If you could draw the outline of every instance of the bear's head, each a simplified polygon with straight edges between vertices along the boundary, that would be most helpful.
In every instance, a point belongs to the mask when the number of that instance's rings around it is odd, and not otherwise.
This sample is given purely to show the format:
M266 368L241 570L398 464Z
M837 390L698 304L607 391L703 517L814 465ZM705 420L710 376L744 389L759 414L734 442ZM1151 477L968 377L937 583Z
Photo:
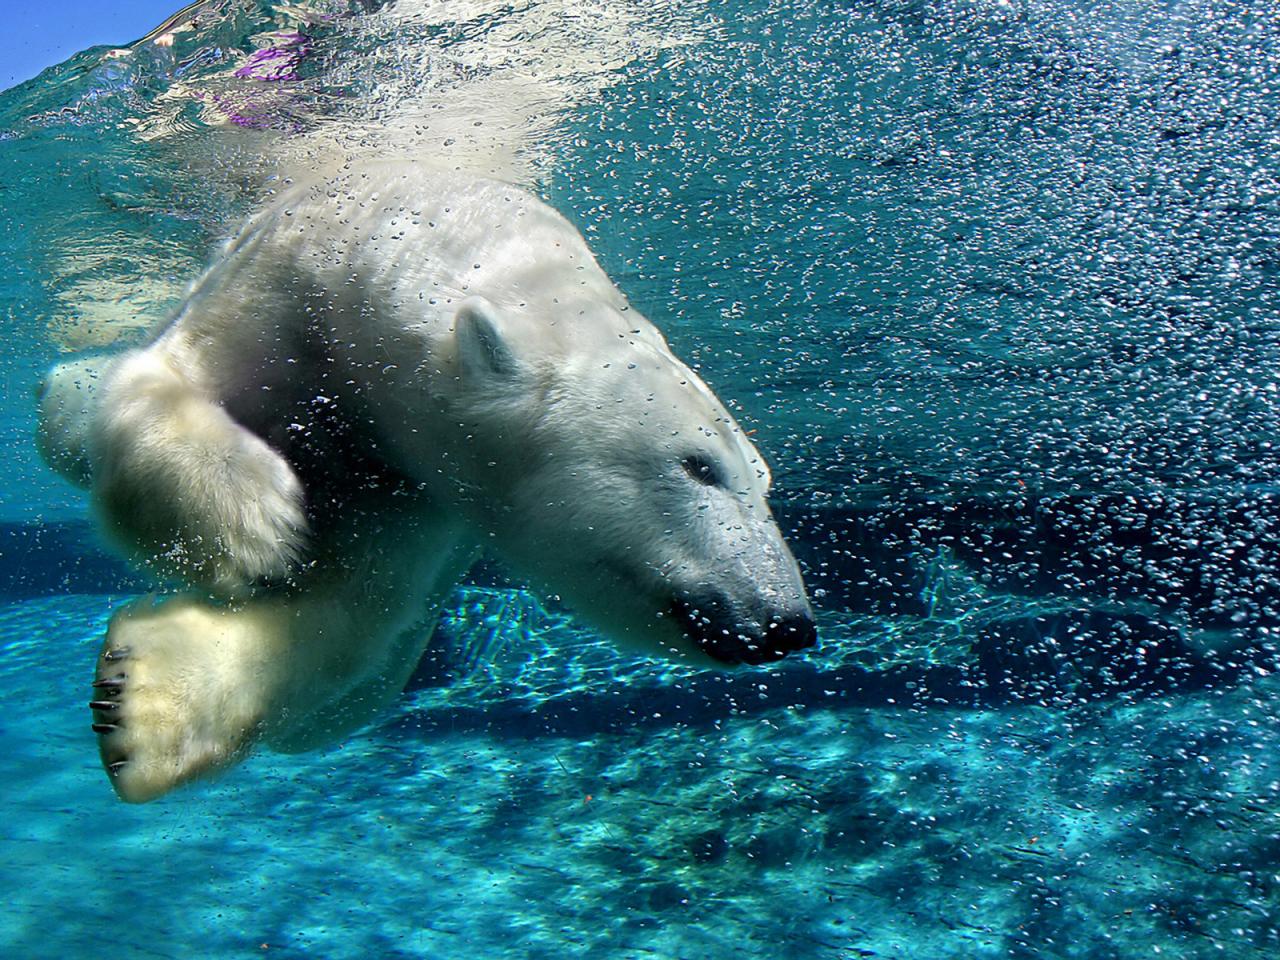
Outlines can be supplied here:
M633 311L593 300L558 304L553 317L472 297L455 313L456 393L449 403L451 421L462 431L452 452L457 494L461 506L473 514L498 555L611 636L647 650L732 663L770 662L815 641L814 617L799 571L766 502L771 476L763 458L711 390L673 354L656 328Z

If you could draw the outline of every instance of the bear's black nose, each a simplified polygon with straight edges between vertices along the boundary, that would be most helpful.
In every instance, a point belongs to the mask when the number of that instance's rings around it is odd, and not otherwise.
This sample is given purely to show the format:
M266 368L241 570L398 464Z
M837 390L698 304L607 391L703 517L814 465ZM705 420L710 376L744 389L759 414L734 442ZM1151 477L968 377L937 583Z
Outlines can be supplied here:
M811 614L806 610L779 613L763 618L763 622L738 616L727 598L710 595L701 597L681 597L674 602L673 611L685 634L710 656L724 663L761 664L778 660L791 652L812 646L816 641L816 627Z
M766 648L780 651L779 655L813 646L817 639L816 626L812 615L807 612L788 616L769 623L765 638Z

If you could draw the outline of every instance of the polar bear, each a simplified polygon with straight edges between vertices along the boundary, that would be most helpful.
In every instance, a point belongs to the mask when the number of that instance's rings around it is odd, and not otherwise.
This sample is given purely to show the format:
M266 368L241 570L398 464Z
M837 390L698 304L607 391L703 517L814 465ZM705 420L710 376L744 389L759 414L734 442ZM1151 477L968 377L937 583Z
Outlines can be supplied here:
M113 615L99 659L91 704L103 762L120 797L141 802L238 761L255 742L288 751L320 746L365 723L401 690L422 652L442 603L481 550L489 550L617 641L638 650L710 662L764 664L815 642L814 616L799 572L765 501L771 478L765 462L714 394L618 292L569 221L518 187L404 162L287 187L224 248L171 321L145 347L57 365L42 382L39 444L49 464L88 489L99 526L114 545L183 590L134 602Z

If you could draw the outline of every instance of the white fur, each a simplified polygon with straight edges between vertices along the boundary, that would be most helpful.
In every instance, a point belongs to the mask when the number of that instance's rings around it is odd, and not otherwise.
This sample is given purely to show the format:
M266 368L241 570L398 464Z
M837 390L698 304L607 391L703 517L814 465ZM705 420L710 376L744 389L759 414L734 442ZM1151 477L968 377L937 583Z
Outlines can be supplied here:
M89 481L101 522L112 537L165 573L223 599L193 593L129 608L112 620L98 677L124 672L119 705L101 712L103 754L122 797L138 801L235 760L257 737L279 747L309 746L363 721L404 683L423 647L440 604L480 547L489 548L623 643L681 657L703 656L671 614L676 598L709 594L735 630L759 633L782 616L810 614L800 577L766 505L769 469L726 410L648 321L630 309L567 220L516 187L402 163L370 168L341 180L296 185L252 221L199 283L174 321L148 346L105 362L90 396L76 388L92 361L54 370L42 400L42 450L70 478ZM715 463L721 485L703 486L681 464L694 455Z
M91 450L94 503L108 537L132 556L155 567L163 575L206 585L229 596L247 590L258 580L283 579L292 571L300 556L307 530L301 485L287 462L258 437L234 421L220 405L175 369L162 352L144 351L126 356L115 366L96 421Z

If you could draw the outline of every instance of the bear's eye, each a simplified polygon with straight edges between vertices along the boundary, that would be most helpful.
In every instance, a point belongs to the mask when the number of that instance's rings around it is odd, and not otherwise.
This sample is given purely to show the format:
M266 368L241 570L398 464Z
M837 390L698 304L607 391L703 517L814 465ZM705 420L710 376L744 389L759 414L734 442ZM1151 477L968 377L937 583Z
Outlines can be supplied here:
M722 487L726 486L723 474L715 463L697 454L693 454L683 458L681 462L683 468L688 475L702 485L712 487Z

